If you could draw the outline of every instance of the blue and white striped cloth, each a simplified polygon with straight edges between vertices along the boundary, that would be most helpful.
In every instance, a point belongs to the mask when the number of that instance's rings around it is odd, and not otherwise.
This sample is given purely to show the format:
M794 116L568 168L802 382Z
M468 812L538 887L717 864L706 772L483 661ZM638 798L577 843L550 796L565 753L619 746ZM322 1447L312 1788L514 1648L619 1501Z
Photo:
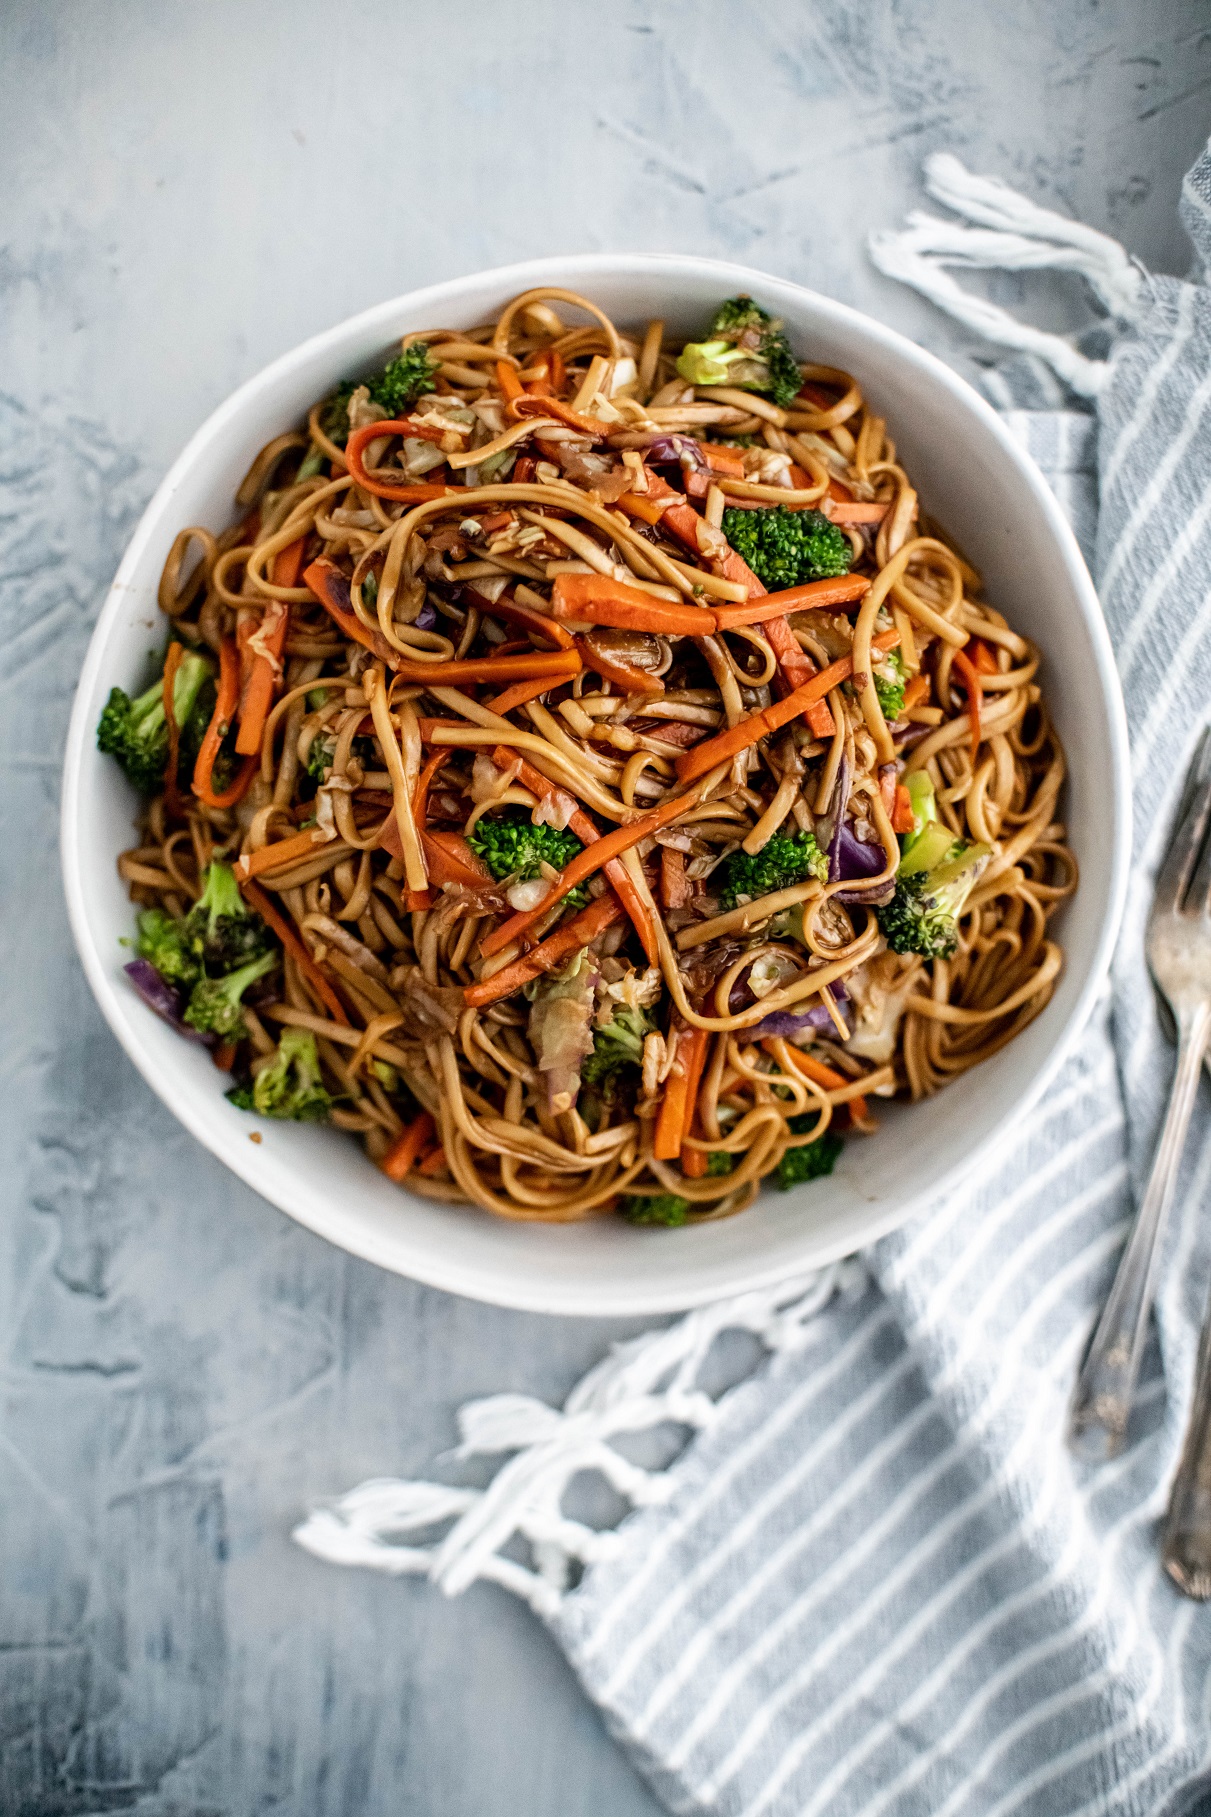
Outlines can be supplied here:
M769 1364L709 1410L684 1394L680 1414L701 1431L669 1472L615 1479L641 1505L615 1535L576 1539L542 1473L542 1459L572 1434L582 1466L611 1427L600 1420L630 1362L577 1391L561 1414L502 1396L471 1411L486 1450L514 1446L498 1501L467 1494L442 1510L479 1535L479 1562L452 1564L458 1548L400 1549L390 1536L437 1511L412 1485L370 1485L300 1528L300 1540L322 1555L392 1569L422 1569L453 1590L493 1561L500 1582L520 1568L494 1550L509 1526L530 1536L545 1588L529 1593L621 1742L672 1811L747 1817L1009 1817L1009 1813L1179 1813L1202 1808L1211 1778L1211 1609L1182 1600L1159 1569L1156 1533L1181 1440L1211 1264L1211 1121L1200 1104L1182 1175L1140 1405L1123 1455L1100 1469L1075 1464L1064 1446L1065 1411L1079 1359L1108 1286L1162 1111L1173 1059L1158 1030L1141 945L1151 883L1180 780L1211 703L1211 292L1201 284L1141 278L1137 304L1111 348L1092 414L1069 407L1027 358L998 369L989 389L1054 483L1092 554L1125 691L1133 747L1136 868L1111 996L1052 1091L989 1176L815 1287L779 1321L773 1304L696 1314L651 1342L696 1358L714 1326L748 1323L771 1343ZM1180 206L1197 251L1211 264L1211 152L1188 175ZM549 1561L562 1548L589 1561L578 1587L563 1592Z

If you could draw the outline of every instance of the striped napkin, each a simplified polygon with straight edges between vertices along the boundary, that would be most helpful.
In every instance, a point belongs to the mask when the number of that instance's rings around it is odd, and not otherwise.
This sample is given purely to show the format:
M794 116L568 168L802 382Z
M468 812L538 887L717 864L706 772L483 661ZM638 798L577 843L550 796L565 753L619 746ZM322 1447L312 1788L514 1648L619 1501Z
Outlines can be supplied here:
M390 1571L423 1571L449 1593L484 1575L518 1590L551 1626L589 1695L670 1810L752 1817L1001 1817L1001 1813L1156 1813L1200 1809L1211 1770L1211 1610L1182 1600L1158 1567L1155 1535L1179 1449L1211 1265L1211 1119L1196 1114L1163 1267L1156 1333L1126 1451L1101 1468L1076 1464L1063 1445L1066 1403L1145 1175L1172 1070L1141 956L1150 889L1184 770L1211 703L1211 291L1136 271L1115 244L941 158L926 166L929 188L960 220L920 216L872 249L878 261L1019 354L989 375L988 391L1055 486L1092 558L1122 677L1132 738L1136 840L1134 878L1111 992L1056 1085L987 1175L851 1264L702 1311L616 1350L556 1410L521 1396L498 1395L462 1411L463 1452L510 1454L487 1490L388 1481L368 1484L307 1518L295 1537L320 1557ZM1108 359L1030 329L960 291L945 265L1080 269L1108 309ZM730 1325L756 1333L770 1354L754 1375L715 1400L701 1389L703 1358ZM635 1508L617 1532L598 1532L561 1511L571 1474L600 1469ZM673 1418L695 1435L670 1469L642 1469L612 1441ZM1200 259L1211 264L1211 149L1186 177L1180 209ZM449 1525L438 1544L408 1545L406 1535L439 1520Z

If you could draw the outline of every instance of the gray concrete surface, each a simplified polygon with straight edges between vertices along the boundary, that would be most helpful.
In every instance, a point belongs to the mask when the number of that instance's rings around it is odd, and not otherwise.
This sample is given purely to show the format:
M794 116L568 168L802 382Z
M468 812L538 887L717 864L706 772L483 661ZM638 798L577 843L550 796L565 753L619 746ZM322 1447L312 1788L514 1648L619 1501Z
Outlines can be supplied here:
M181 1132L133 1072L92 1007L68 939L57 874L56 813L61 746L75 676L106 581L149 493L187 435L232 386L303 336L385 296L440 277L559 248L689 249L738 256L863 306L963 364L968 349L943 321L865 266L862 239L917 201L920 158L942 146L1117 235L1154 269L1184 271L1189 252L1173 213L1179 181L1211 127L1211 9L1205 0L762 0L495 1L439 7L237 0L9 0L0 11L0 743L3 784L3 1046L0 1050L0 1811L8 1817L128 1810L145 1813L638 1817L655 1809L540 1628L502 1593L480 1588L449 1604L424 1587L324 1569L289 1546L288 1527L308 1500L378 1472L419 1469L452 1439L454 1406L469 1394L512 1386L559 1398L622 1326L511 1315L431 1292L343 1257L252 1196ZM1058 284L1031 302L1051 322L1081 319L1075 295Z

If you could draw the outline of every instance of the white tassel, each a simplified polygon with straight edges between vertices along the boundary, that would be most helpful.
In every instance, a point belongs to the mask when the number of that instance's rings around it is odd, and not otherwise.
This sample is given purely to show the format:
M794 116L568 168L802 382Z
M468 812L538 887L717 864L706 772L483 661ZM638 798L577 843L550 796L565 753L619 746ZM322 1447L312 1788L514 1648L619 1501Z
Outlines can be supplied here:
M1069 339L1021 323L1006 311L966 291L943 268L949 265L971 269L1068 270L1083 276L1112 317L1129 321L1138 307L1142 275L1121 246L1109 236L1034 204L999 180L973 175L952 154L938 153L926 160L925 176L927 191L976 227L913 211L904 231L876 233L868 241L871 259L884 274L911 285L948 313L992 342L1040 356L1078 395L1095 396L1104 381L1108 364L1082 355Z
M862 1265L851 1259L804 1278L716 1303L617 1347L579 1382L560 1411L523 1394L501 1394L470 1403L459 1412L460 1458L514 1452L483 1491L426 1482L376 1480L362 1484L328 1507L317 1509L294 1530L295 1541L322 1560L392 1573L425 1575L448 1595L459 1594L478 1578L493 1581L521 1596L538 1614L549 1617L559 1606L574 1561L585 1565L607 1555L618 1544L615 1533L590 1528L562 1514L561 1500L573 1475L596 1470L634 1507L659 1503L673 1494L674 1482L666 1470L649 1471L623 1457L611 1440L671 1423L702 1431L716 1418L718 1404L697 1386L698 1375L715 1338L726 1329L748 1330L773 1354L798 1349L807 1341L810 1323L836 1292L855 1293L867 1280ZM517 1535L529 1541L535 1569L501 1556L501 1549ZM452 1521L442 1540L426 1545L405 1544L404 1537Z

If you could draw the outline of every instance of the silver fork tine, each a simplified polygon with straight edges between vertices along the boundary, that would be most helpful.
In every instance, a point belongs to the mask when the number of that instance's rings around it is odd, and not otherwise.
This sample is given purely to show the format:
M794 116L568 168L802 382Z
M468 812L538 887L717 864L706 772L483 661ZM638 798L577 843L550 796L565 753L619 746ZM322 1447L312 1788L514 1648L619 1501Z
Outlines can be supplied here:
M1170 913L1180 908L1203 841L1211 811L1211 728L1203 736L1190 771L1177 829L1157 879L1152 914L1156 915Z

